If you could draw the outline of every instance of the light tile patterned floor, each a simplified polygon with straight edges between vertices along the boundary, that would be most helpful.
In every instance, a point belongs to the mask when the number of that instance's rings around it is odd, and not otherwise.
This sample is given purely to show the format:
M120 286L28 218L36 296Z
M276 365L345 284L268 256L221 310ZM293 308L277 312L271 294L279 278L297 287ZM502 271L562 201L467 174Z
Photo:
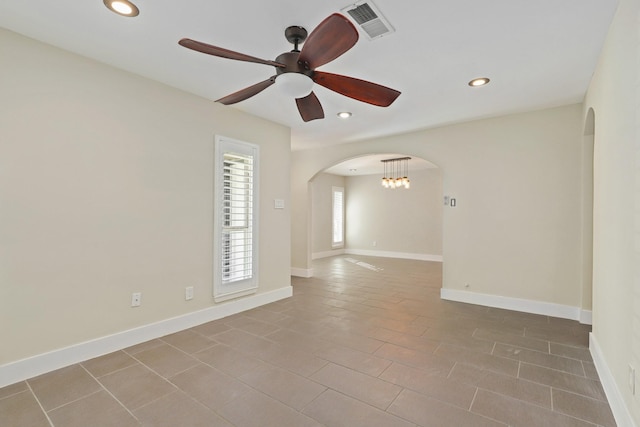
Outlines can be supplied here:
M353 256L328 258L314 262L314 279L293 278L294 296L289 299L206 324L0 389L0 425L14 427L49 426L61 427L138 426L194 427L199 426L275 427L322 426L366 427L465 426L616 426L587 347L589 328L572 321L444 301L440 300L441 263Z

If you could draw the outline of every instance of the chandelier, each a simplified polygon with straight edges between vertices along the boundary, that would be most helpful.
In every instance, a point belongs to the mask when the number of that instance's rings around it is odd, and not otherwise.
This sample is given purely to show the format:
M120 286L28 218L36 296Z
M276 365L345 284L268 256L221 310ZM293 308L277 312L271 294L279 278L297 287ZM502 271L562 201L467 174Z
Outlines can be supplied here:
M410 189L410 181L408 177L408 162L412 157L400 157L402 158L397 158L381 160L384 165L384 174L382 180L382 187L393 189L403 187L406 189Z

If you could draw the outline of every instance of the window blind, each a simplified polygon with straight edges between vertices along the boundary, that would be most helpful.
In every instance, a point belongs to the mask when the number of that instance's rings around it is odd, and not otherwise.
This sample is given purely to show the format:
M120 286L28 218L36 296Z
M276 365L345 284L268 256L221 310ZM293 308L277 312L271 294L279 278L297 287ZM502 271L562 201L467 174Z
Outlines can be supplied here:
M249 155L244 155L224 153L223 188L223 209L221 249L222 283L229 283L252 278L253 270L253 222L254 217L253 200L254 173L253 166L253 157Z

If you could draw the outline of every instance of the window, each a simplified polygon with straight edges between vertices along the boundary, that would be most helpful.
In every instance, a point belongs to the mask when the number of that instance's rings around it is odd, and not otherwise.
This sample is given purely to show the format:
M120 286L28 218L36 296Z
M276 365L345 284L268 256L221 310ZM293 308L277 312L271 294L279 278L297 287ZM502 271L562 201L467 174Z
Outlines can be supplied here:
M342 247L344 244L344 188L340 187L332 187L332 247Z
M214 243L214 300L221 301L255 292L258 283L257 276L257 230L258 208L257 198L258 190L258 146L217 136L215 155L215 216Z

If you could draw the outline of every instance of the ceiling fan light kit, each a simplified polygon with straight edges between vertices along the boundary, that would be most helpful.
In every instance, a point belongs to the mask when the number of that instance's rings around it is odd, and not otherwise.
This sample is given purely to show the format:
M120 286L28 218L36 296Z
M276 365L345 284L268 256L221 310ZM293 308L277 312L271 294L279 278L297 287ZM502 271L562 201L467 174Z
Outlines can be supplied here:
M275 83L276 85L281 92L290 97L299 98L305 97L311 93L314 81L308 76L304 74L292 72L288 72L277 75Z
M312 88L314 83L353 99L373 105L384 107L391 105L400 94L399 91L374 83L346 76L317 71L317 68L337 58L353 47L358 40L358 32L352 23L342 15L335 13L326 18L307 36L307 30L298 26L290 26L285 31L285 37L295 48L278 56L274 61L266 60L186 38L180 40L179 45L203 53L219 57L247 62L252 62L275 67L276 74L265 80L217 100L224 105L230 105L247 99L261 92L275 83L284 92L295 98L299 113L305 122L324 118L324 111ZM299 44L304 42L303 48L299 51Z

